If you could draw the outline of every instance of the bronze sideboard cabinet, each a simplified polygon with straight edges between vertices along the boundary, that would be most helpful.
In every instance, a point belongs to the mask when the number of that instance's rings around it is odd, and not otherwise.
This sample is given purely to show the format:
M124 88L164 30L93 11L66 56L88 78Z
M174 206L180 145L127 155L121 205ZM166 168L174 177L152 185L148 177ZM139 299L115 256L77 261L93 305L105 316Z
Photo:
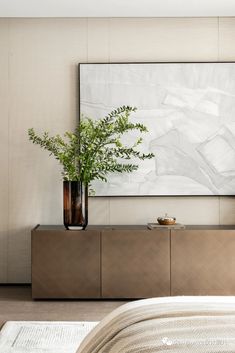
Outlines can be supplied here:
M235 295L235 226L188 226L184 229L178 230L158 229L150 230L145 226L88 226L84 231L68 231L62 226L46 226L38 225L32 231L32 298L37 299L68 299L143 298L174 295Z

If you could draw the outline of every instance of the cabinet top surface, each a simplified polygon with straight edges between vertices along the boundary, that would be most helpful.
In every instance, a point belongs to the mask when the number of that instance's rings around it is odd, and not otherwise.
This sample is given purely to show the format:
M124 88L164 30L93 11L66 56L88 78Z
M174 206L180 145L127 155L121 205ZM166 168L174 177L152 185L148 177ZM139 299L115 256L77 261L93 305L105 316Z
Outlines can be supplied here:
M90 225L86 227L85 231L88 230L116 230L114 229L121 230L148 230L147 225ZM43 230L43 231L48 230L67 231L65 227L62 225L38 225L33 229L38 231Z
M90 225L86 228L85 232L87 230L141 230L147 230L149 231L164 230L164 228L158 228L153 230L149 230L147 226L148 225ZM186 225L185 228L187 230L235 230L235 225ZM41 231L67 231L63 225L38 225L32 230ZM165 230L169 230L166 226ZM184 229L180 229L181 232ZM172 230L174 230L173 227Z

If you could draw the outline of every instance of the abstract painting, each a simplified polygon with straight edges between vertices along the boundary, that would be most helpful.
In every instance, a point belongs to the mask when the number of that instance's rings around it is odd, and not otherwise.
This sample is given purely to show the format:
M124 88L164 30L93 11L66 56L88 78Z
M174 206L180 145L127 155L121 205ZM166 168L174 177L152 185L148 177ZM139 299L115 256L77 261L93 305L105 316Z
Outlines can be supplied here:
M97 196L130 196L159 195L163 196L180 195L235 195L235 63L117 63L113 64L80 64L80 113L93 118L98 119L105 116L112 110L123 105L137 106L137 111L131 115L131 121L140 122L147 126L149 132L144 135L141 151L155 153L155 158L151 160L138 161L139 167L134 173L126 174L110 174L107 183L96 181L92 184ZM126 144L131 143L137 136L130 134L124 137Z

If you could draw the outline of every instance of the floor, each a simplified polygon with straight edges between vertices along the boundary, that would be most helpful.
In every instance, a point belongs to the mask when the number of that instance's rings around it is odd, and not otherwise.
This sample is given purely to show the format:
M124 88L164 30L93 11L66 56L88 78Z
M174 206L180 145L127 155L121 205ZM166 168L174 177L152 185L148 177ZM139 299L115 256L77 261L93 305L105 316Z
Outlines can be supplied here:
M31 296L31 286L0 286L0 327L7 321L11 320L15 321L22 320L29 320L74 321L98 321L114 309L127 302L125 301L83 301L85 300L77 301L32 301Z

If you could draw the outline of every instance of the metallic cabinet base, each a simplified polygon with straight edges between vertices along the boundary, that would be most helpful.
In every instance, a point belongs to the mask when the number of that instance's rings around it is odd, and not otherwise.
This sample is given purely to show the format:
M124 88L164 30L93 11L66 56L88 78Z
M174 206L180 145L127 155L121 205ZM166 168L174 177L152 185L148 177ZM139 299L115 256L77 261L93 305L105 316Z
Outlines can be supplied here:
M235 295L235 226L186 226L184 230L178 229L158 229L150 230L145 226L126 226L90 226L84 231L68 231L62 226L38 226L32 230L32 296L36 299L73 299L132 298L143 298L174 295Z
M102 296L105 298L142 298L158 296L170 296L170 232L167 230L138 230L134 231L126 230L113 230L102 232Z
M65 229L59 230L40 230L40 227L32 231L32 297L36 299L56 299L67 298L71 299L76 298L100 298L100 231L93 230L87 231L66 231Z
M211 229L207 230L199 229L195 230L173 230L171 236L171 295L235 295L235 230L229 229L223 229L217 230Z

